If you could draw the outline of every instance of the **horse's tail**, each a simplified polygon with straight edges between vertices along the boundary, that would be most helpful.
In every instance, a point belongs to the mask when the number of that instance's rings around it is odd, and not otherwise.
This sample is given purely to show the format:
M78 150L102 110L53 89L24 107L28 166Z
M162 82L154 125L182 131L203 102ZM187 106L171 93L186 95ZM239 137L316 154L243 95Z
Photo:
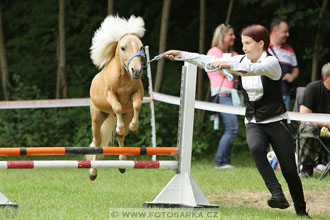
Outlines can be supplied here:
M115 132L116 118L114 114L112 113L111 112L103 123L101 127L101 147L107 147L112 140L113 136L114 137L113 133ZM93 156L95 155L86 155L86 160L93 160ZM90 147L96 147L93 141L90 145Z

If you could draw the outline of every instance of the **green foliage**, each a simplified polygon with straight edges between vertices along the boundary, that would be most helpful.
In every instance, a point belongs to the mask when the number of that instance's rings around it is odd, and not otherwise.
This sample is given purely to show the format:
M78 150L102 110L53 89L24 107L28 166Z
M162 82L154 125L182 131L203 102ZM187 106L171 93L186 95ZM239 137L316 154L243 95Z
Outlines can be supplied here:
M197 111L195 111L194 135L193 138L193 152L192 154L194 159L199 159L203 157L205 157L205 155L215 155L216 149L217 151L219 141L221 136L220 135L222 131L217 131L213 130L213 121L208 120L208 113L206 119L203 123L199 121L197 115Z
M88 108L68 108L64 109L32 109L10 110L0 110L0 146L6 147L43 146L88 146L91 141L91 134L89 110ZM22 82L19 76L14 75L14 83L16 86L13 90L13 97L15 100L40 99L44 98L41 94L39 89L35 86L29 87Z
M88 110L76 108L77 109L60 109L56 111L53 109L37 109L15 110L4 110L0 112L0 140L1 138L0 146L5 147L45 146L88 146L91 140L91 132L89 120L91 120L85 116L88 115Z
M213 121L209 120L209 112L206 113L206 118L204 122L199 121L196 115L195 116L194 132L193 143L193 151L192 155L194 159L201 159L206 155L210 155L215 156L216 150L217 152L219 142L223 133L223 128L220 120L220 130L213 130ZM239 123L239 130L237 136L234 140L233 146L232 150L233 154L244 151L248 151L247 143L245 133L244 117L239 115L238 119Z
M177 146L178 128L178 116L179 108L178 106L170 105L163 103L159 102L155 102L156 127L157 135L157 146Z
M56 111L53 109L37 109L15 110L4 110L0 112L0 137L1 139L0 146L16 147L15 146L21 147L26 146L88 146L91 140L90 120L88 116L88 109L71 108L73 109L59 109Z

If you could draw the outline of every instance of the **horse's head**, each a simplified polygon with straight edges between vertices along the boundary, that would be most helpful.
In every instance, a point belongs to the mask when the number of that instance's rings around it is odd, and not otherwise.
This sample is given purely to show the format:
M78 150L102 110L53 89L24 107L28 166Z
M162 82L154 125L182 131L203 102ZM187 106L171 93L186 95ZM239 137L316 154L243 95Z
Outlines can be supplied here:
M133 34L128 34L121 38L121 39L118 43L116 53L119 57L121 63L124 67L125 69L130 75L132 79L140 79L142 75L143 69L143 62L145 58L145 54L144 52L143 45L139 37Z

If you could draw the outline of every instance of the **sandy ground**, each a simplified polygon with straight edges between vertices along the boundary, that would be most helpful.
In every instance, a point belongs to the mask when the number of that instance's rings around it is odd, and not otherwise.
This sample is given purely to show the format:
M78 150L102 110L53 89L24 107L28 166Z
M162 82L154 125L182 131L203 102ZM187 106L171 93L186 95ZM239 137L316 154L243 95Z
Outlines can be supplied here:
M267 204L267 200L271 195L267 192L260 192L256 193L246 192L230 194L211 195L207 197L210 203L217 201L222 201L233 206L245 206L263 208L269 208ZM330 215L330 190L328 191L321 191L323 192L315 191L305 191L305 199L307 202L307 210L311 215L315 214L320 215ZM294 211L293 203L289 192L284 192L284 193L290 204L290 206L287 210Z

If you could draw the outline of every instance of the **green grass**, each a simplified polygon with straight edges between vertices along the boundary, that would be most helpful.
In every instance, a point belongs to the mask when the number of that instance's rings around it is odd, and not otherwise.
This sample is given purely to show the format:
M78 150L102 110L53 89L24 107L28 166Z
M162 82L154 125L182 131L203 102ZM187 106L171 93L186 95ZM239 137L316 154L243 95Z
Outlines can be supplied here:
M166 170L129 170L124 174L120 174L117 169L99 169L99 177L93 182L88 180L88 169L70 169L44 169L22 170L0 170L0 191L11 200L16 200L19 206L17 219L27 220L36 219L110 219L109 208L142 208L144 202L153 200L174 175L174 171ZM201 160L193 161L191 174L211 203L219 205L221 219L298 219L293 210L276 210L266 207L250 206L240 202L239 196L252 193L259 194L267 194L267 190L248 153L244 151L239 153L234 153L232 158L236 169L228 170L217 170L213 168L213 157ZM303 179L304 191L330 191L330 176L321 181L316 178ZM310 210L313 219L330 219L330 214L313 214L313 210ZM276 172L284 190L288 194L287 186L280 172ZM20 158L28 160L36 159L41 157ZM1 211L0 219L6 219ZM80 157L72 157L69 159L83 159ZM135 159L133 156L128 159ZM13 158L3 158L7 160Z

